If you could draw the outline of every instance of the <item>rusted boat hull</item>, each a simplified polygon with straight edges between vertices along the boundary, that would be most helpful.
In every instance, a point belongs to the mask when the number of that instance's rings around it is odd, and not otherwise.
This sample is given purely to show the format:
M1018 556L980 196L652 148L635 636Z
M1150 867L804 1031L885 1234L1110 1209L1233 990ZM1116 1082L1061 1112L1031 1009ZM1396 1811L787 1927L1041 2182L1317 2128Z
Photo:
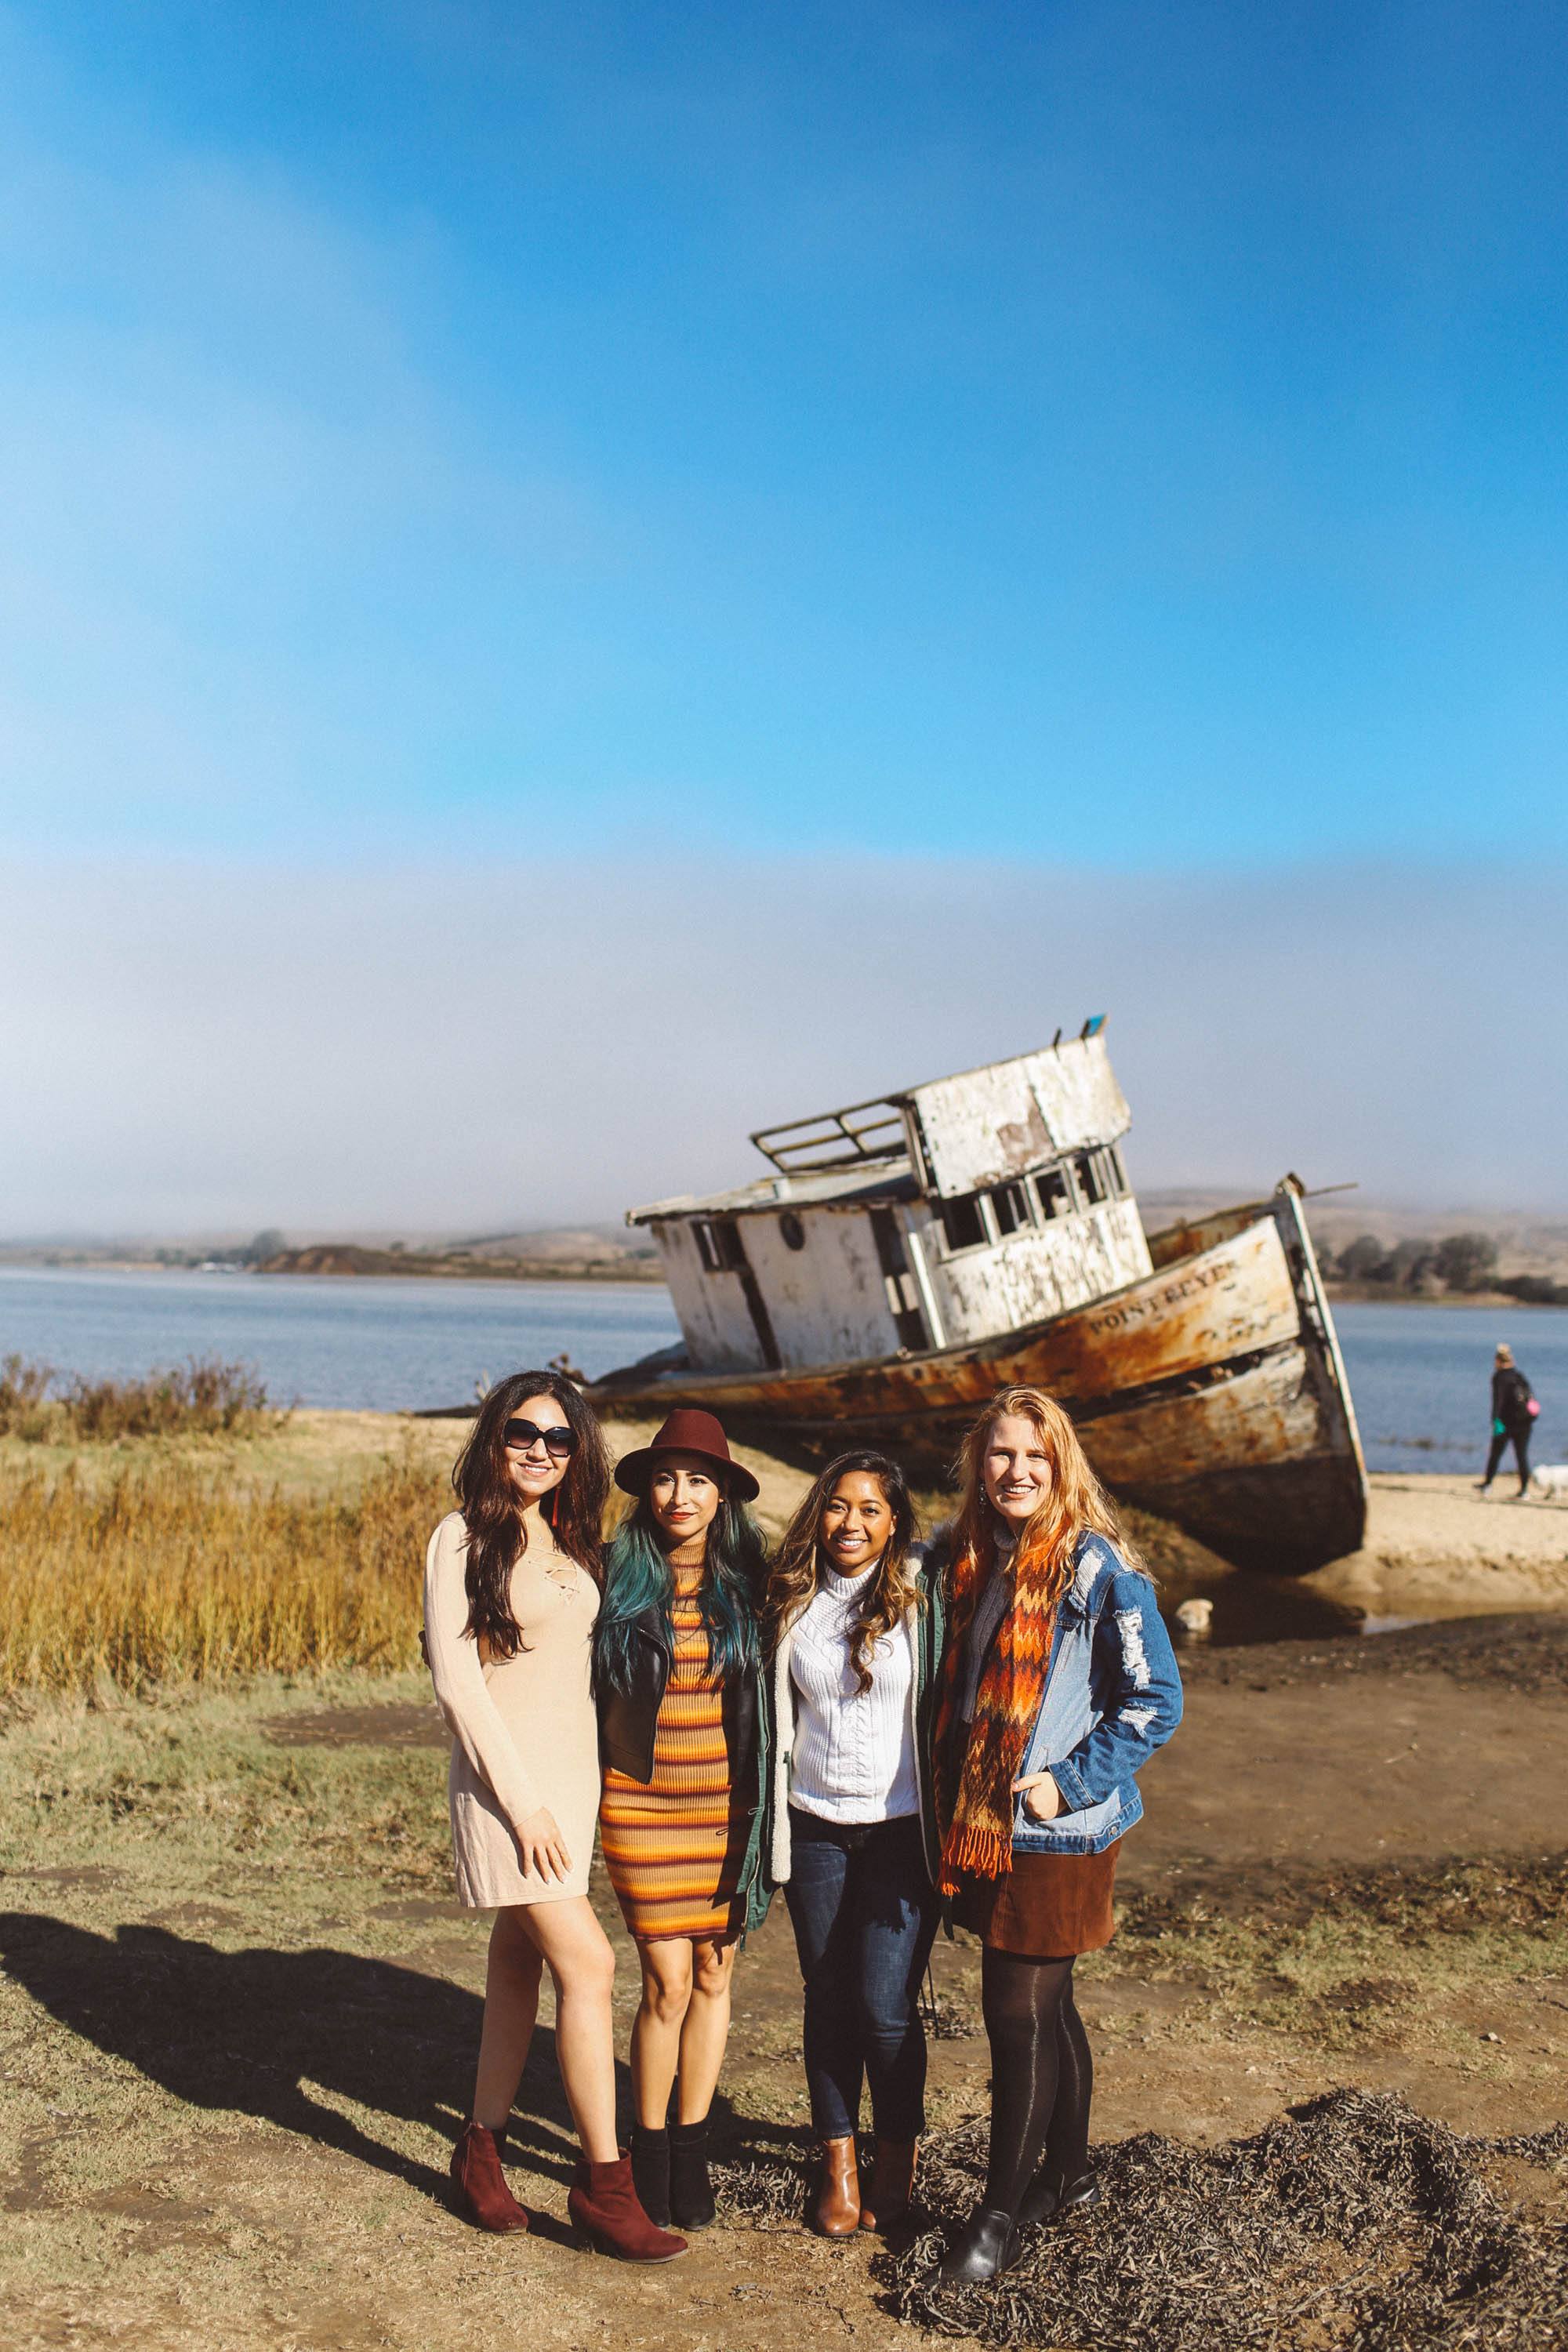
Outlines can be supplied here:
M732 1373L632 1367L609 1376L588 1392L604 1413L661 1414L676 1402L700 1403L720 1413L734 1433L819 1459L852 1444L881 1444L920 1477L941 1480L973 1416L1000 1385L1023 1381L1044 1387L1071 1412L1097 1472L1121 1497L1179 1524L1229 1560L1281 1572L1304 1572L1360 1547L1365 1525L1365 1474L1343 1368L1297 1192L1284 1188L1271 1198L1150 1239L1154 1273L1082 1308L977 1345L824 1368Z

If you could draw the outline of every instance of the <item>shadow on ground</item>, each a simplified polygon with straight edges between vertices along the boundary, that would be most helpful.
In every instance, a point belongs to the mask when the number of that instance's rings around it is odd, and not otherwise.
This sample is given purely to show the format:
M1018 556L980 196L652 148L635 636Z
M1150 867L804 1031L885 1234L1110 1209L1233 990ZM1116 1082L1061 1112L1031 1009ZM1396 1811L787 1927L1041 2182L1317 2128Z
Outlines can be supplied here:
M408 2155L340 2112L336 2100L449 2140L461 2124L479 2041L483 2005L478 1994L413 1968L330 1948L226 1950L160 1927L127 1923L104 1935L44 1914L0 1913L0 1955L7 1973L60 2023L195 2109L247 2114L347 2156L444 2201L449 2194L446 2173ZM552 2030L537 2029L510 2136L534 2169L563 2185L569 2181L578 2148L556 2068ZM756 2158L796 2151L799 2134L735 2112L718 2102L714 2135L727 2151ZM616 2070L623 2116L629 2112L629 2079L624 2065Z

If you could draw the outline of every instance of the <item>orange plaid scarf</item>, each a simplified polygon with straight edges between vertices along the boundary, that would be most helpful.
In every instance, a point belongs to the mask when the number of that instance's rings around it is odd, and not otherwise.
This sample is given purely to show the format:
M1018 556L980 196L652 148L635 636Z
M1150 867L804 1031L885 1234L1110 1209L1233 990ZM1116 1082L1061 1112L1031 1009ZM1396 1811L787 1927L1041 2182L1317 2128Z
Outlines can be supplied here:
M1038 1714L1051 1649L1062 1580L1050 1557L1038 1553L1014 1560L1012 1598L1004 1612L981 1676L967 1739L956 1712L970 1624L994 1558L994 1545L985 1545L984 1569L973 1549L963 1550L952 1563L953 1614L960 1628L949 1644L935 1735L938 1806L943 1834L941 1882L943 1894L956 1894L962 1872L993 1880L1011 1871L1014 1783Z

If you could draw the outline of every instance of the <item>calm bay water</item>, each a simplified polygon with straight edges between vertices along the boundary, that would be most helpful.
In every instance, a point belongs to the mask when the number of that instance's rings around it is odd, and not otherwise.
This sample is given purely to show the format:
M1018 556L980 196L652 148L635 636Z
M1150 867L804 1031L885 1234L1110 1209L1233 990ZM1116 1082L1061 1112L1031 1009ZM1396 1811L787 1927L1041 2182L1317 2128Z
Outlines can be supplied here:
M1531 1456L1541 1463L1568 1459L1568 1308L1523 1309L1346 1303L1333 1310L1368 1465L1372 1469L1461 1472L1483 1467L1490 1432L1489 1384L1493 1350L1500 1339L1508 1339L1542 1404Z
M564 1353L584 1371L595 1377L679 1339L679 1328L662 1285L235 1275L0 1267L0 1354L19 1353L89 1377L126 1377L196 1356L246 1362L258 1372L274 1400L314 1406L392 1411L458 1404L474 1397L477 1383Z
M212 1275L30 1267L0 1267L0 1356L13 1352L90 1376L130 1376L199 1355L251 1364L278 1401L384 1411L459 1403L474 1394L476 1381L563 1353L595 1377L679 1339L668 1296L660 1286ZM1506 1336L1543 1404L1534 1452L1540 1461L1568 1459L1568 1311L1344 1304L1335 1314L1369 1465L1377 1469L1469 1471L1483 1462L1489 1424L1489 1381L1492 1347Z

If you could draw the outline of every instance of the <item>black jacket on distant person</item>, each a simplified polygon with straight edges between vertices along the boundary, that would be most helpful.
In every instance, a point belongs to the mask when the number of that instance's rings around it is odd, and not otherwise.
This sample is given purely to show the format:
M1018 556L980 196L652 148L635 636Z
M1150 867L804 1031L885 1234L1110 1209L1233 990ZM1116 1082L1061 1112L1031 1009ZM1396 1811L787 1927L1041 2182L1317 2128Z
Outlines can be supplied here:
M1510 1434L1519 1430L1529 1433L1531 1423L1529 1410L1532 1393L1529 1381L1516 1365L1496 1368L1492 1373L1491 1389L1492 1414L1494 1423L1500 1423Z

